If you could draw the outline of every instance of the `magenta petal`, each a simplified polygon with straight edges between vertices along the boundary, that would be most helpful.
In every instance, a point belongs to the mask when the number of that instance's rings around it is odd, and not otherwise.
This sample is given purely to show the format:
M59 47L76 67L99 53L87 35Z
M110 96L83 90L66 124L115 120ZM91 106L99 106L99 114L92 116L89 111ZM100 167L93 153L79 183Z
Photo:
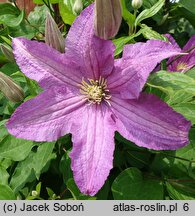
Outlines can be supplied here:
M169 34L165 34L164 36L168 39L168 42L174 46L176 48L181 50L181 49L173 37Z
M186 44L183 48L183 51L186 51L190 49L194 46L195 46L195 35L193 35Z
M168 66L169 71L181 72L185 72L191 68L195 66L195 49L194 49L188 54L183 56L176 60ZM195 35L190 38L190 39L186 44L182 50L181 52L185 52L189 50L190 49L195 46ZM173 56L172 59L171 57L167 63L168 64L174 60ZM174 40L169 34L168 39L173 41ZM175 41L174 43L176 43Z
M32 41L26 39L20 38L14 38L13 41L13 46L15 58L17 63L24 74L30 78L36 80L44 89L49 88L54 85L60 85L64 84L68 86L78 88L78 84L82 78L82 74L80 71L79 67L75 65L75 64L71 59L67 58L65 54L62 54L42 42Z
M80 62L81 66L85 72L85 77L93 79L99 79L100 75L104 77L110 74L113 68L114 64L114 50L115 48L112 42L108 40L104 40L94 36L93 20L94 18L94 3L88 7L77 17L70 30L67 36L66 41L66 53L70 56L74 58L76 62Z
M123 98L130 99L138 98L139 94L141 91L150 73L156 66L160 62L164 59L176 55L180 53L180 50L175 48L170 44L166 42L158 40L150 40L145 43L138 43L131 45L126 45L124 48L123 57L119 60L116 61L114 71L108 79L108 84L110 91L115 92L119 92Z
M171 108L164 102L154 95L150 94L146 94L142 93L138 100L124 100L113 96L111 105L115 114L118 128L117 130L126 138L132 141L136 144L150 149L161 150L171 150L179 148L184 146L189 143L188 136L189 130L191 126L191 123L185 119L182 115L176 112Z
M76 96L62 87L54 87L42 93L36 97L25 102L19 106L11 117L6 125L9 133L17 137L29 140L40 141L51 141L55 140L61 136L71 132L71 126L73 121L77 120L80 109L84 102L82 101L80 96Z
M90 105L86 106L82 113L82 118L75 126L75 130L73 134L73 149L70 156L72 162L71 166L73 171L75 181L79 188L82 193L90 195L95 195L98 191L103 185L108 176L113 163L114 142L114 138L115 124L111 118L111 114L108 108L104 105L100 106L96 105Z

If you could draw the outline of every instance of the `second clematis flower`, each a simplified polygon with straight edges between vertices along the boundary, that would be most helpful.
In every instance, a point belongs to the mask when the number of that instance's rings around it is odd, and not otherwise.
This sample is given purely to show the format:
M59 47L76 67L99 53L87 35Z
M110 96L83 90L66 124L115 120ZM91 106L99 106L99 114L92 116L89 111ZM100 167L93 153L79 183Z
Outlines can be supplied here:
M156 96L151 94L141 93L143 87L149 74L162 59L177 55L180 51L168 43L156 40L150 40L145 43L140 43L125 46L122 58L114 60L114 46L111 41L98 38L94 34L93 25L94 13L93 4L85 9L73 24L66 38L66 49L64 55L43 43L20 38L13 39L14 52L17 63L26 76L37 81L44 91L34 98L27 101L18 107L7 123L8 131L16 137L37 141L53 141L68 133L72 134L73 149L70 155L72 168L75 181L82 193L94 196L103 185L113 166L114 136L116 130L126 138L141 146L151 149L164 150L176 149L185 146L188 142L188 134L191 124L183 116L176 112Z
M186 52L190 52L187 54L182 56L174 61L175 57L171 57L168 61L167 63L168 65L168 71L179 72L185 72L189 70L190 69L195 66L195 35L192 36L183 48L184 49L181 49L175 40L170 34L167 34L165 35L169 41L175 48L180 49L180 52L184 53Z

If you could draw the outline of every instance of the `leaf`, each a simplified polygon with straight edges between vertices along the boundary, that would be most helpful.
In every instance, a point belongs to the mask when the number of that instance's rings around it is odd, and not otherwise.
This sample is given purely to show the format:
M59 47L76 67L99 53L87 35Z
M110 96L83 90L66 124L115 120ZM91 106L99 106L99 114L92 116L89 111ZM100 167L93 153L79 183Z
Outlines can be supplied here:
M147 84L152 87L160 90L166 93L168 97L166 100L169 105L173 105L175 104L189 101L194 95L195 97L195 79L192 78L183 73L172 73L164 71L160 71L158 72L153 74L149 77L148 82Z
M9 174L8 173L6 170L6 168L1 165L1 161L0 163L0 184L7 185L8 183Z
M0 6L0 16L3 15L8 14L17 15L18 13L18 12L17 8L12 5L13 4L5 3L1 3Z
M126 6L125 0L120 0L121 2L122 12L122 16L127 23L129 27L129 29L131 29L133 25L135 20L135 16L131 13L129 12Z
M68 152L65 152L65 154L62 158L60 162L60 168L59 166L60 170L61 174L62 172L64 183L65 183L69 180L67 179L73 178L73 176L72 171L70 166L71 164L70 156L69 158Z
M195 183L193 184L191 183L190 185L183 183L171 182L171 183L166 182L166 187L170 197L175 200L194 200L195 198Z
M142 173L136 168L132 167L127 169L120 173L120 174L114 181L112 185L112 192L115 200L158 200L163 199L163 189L162 182L161 182L157 180L143 178Z
M31 152L25 160L19 162L17 166L11 179L11 180L10 184L14 191L17 192L22 188L24 187L24 186L27 182L31 182L37 178L39 178L40 174L45 171L44 169L48 167L50 160L54 159L55 155L56 154L52 153L55 143L55 142L48 143L47 142L40 144L41 145L37 148L37 152Z
M171 106L175 109L174 110L182 114L184 117L192 122L192 124L195 124L195 103L192 103L188 102L186 103L179 103L175 105Z
M44 6L36 6L33 11L31 11L28 17L28 20L33 27L36 27L36 29L35 29L37 33L39 32L43 32L45 31L45 27L46 13L48 10L47 6L43 5Z
M55 154L53 153L53 149L55 145L55 142L46 142L44 143L38 147L37 151L34 156L33 159L33 163L34 161L32 168L34 169L36 177L39 178L40 175L43 168L47 165L49 161L55 158Z
M24 10L22 10L18 16L17 16L10 14L1 15L0 18L0 23L2 23L10 27L16 27L20 25L24 18L25 12L24 14Z
M71 25L75 19L77 17L73 14L72 7L70 5L70 4L71 3L67 4L64 2L68 2L70 1L59 0L59 8L60 14L65 24L67 24Z
M124 45L128 43L136 37L137 37L142 34L142 29L137 32L137 33L130 36L126 36L118 38L113 40L113 42L115 45L116 46L115 53L114 55L116 56L120 54L123 50Z
M0 185L0 200L15 200L16 198L12 190L9 186L1 184Z
M195 14L195 4L194 0L186 0L188 1L184 0L180 0L179 3L180 4L185 8L194 14Z
M156 4L151 7L151 8L143 10L137 17L135 21L135 24L134 25L136 26L142 21L145 19L149 18L155 15L163 6L165 2L165 0L159 0Z
M92 197L85 195L81 194L77 186L74 181L75 180L71 178L71 179L68 180L66 184L67 186L67 187L71 193L75 201L76 200L92 200L96 199L96 197Z
M32 1L36 4L42 4L45 3L41 0L34 0ZM49 0L49 3L53 3L51 4L57 3L60 1L58 0ZM47 0L46 1L47 3Z
M147 39L155 39L167 41L167 38L155 31L151 28L144 24L142 24L141 27L143 31L142 32L143 36Z
M8 135L1 141L0 146L0 158L5 158L10 159L14 161L19 161L23 160L27 157L31 150L34 145L34 144L32 141L20 139L14 137L10 135Z

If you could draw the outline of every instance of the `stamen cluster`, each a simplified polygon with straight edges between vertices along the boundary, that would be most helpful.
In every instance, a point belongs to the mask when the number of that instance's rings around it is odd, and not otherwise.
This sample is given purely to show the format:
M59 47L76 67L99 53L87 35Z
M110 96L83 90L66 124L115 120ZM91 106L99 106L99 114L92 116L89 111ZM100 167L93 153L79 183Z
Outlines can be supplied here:
M99 80L88 79L88 81L87 83L84 79L82 80L80 92L85 95L85 96L90 103L95 104L100 104L103 100L110 104L108 101L111 97L111 95L109 95L109 90L107 88L106 80L104 78L100 77Z

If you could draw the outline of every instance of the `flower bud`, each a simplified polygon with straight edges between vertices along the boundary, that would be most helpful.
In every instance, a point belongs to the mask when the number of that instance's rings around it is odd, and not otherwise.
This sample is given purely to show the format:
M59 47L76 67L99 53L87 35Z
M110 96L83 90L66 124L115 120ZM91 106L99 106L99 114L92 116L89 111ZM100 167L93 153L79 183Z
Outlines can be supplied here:
M45 43L62 53L66 52L65 51L65 41L57 25L54 20L50 14L51 13L47 13L46 21L45 34Z
M5 56L7 59L8 60L11 62L14 62L15 61L13 53L11 48L10 47L3 44L0 44L0 48L2 52Z
M117 33L119 29L122 19L122 14L120 0L96 0L95 3L95 28L95 34L99 37L103 39L108 39L114 37Z
M142 5L143 4L143 0L132 0L132 6L135 10L139 9Z
M8 99L13 102L20 102L24 97L24 93L21 87L14 82L10 77L1 72L0 73L0 90L4 95Z
M73 6L73 12L77 14L78 14L82 11L83 7L83 3L82 0L76 0Z

